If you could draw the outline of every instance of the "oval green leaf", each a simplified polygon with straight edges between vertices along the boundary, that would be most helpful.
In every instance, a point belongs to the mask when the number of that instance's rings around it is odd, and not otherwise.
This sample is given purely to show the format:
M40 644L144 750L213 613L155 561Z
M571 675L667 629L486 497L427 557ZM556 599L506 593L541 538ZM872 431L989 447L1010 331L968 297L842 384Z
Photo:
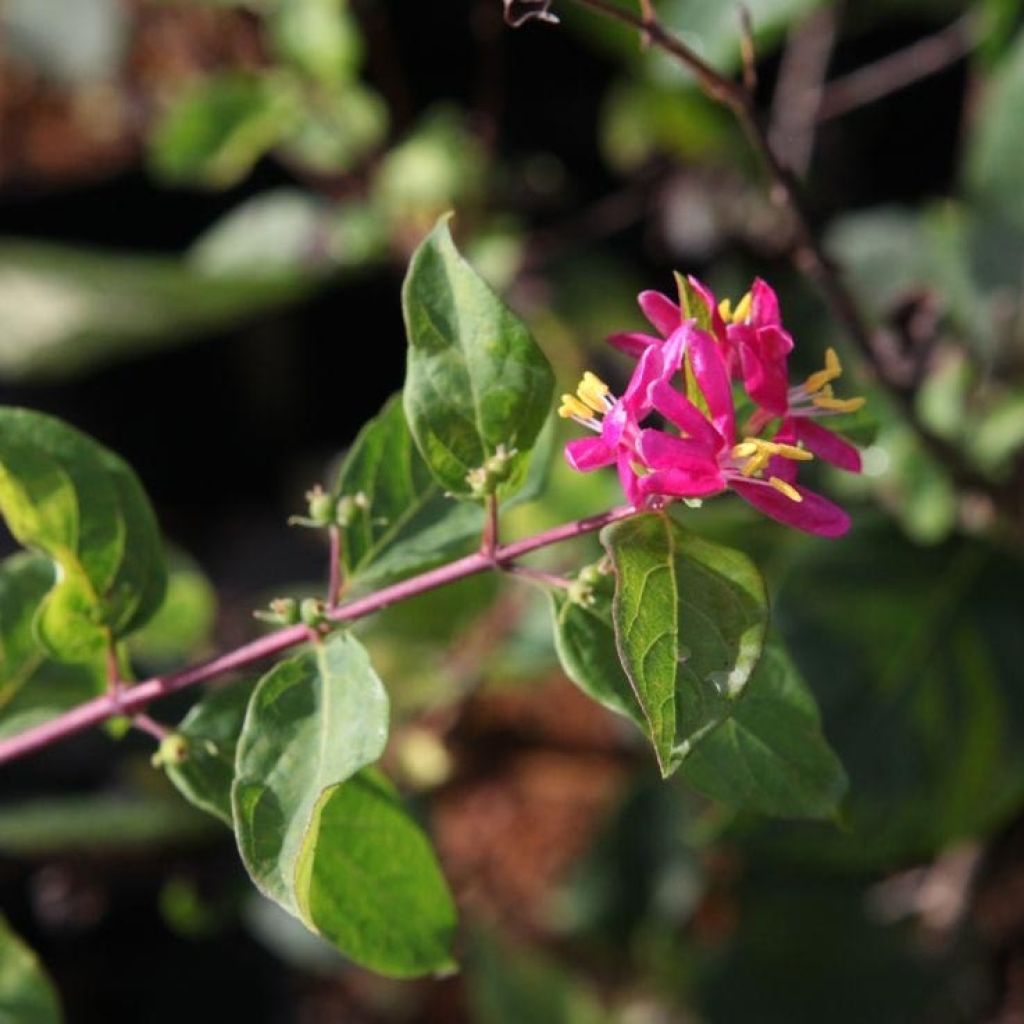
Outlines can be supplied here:
M53 656L70 661L91 661L110 641L131 633L151 618L164 598L167 574L156 518L134 473L119 457L73 428L52 417L29 410L0 408L0 510L15 538L24 545L42 551L60 566L58 581L39 608L35 622L36 635Z
M824 819L834 817L849 784L844 769L822 733L820 716L815 699L783 648L777 644L768 645L732 715L693 749L682 765L681 776L698 790L737 809L788 818Z
M176 731L187 740L187 759L179 764L169 763L165 766L167 774L175 786L192 804L222 820L227 826L232 827L231 790L235 775L236 750L255 680L227 685L211 692L191 708Z
M233 819L241 858L258 889L293 913L297 913L294 888L295 863L321 793L379 758L385 746L388 724L388 697L361 644L349 634L336 634L305 652L279 664L261 679L251 697L236 752L235 775L231 796Z
M631 685L620 663L616 647L612 616L614 576L602 575L592 588L587 604L572 600L565 591L553 590L549 594L552 606L555 648L565 674L587 695L605 707L631 720L647 733L647 723Z
M744 554L697 537L664 514L646 514L607 527L600 536L615 568L616 586L612 615L619 657L641 705L663 776L669 776L696 745L732 714L761 655L769 618L765 582L754 564Z
M451 947L456 925L454 902L427 837L406 812L392 786L379 772L365 769L351 779L325 790L315 809L296 872L296 884L303 917L350 959L379 973L396 977L412 977L455 970Z
M63 1019L60 1003L52 983L43 970L36 955L10 928L5 918L0 914L0 1021L16 1024L59 1024Z
M86 700L102 691L106 685L105 659L100 658L88 663L65 663L52 660L39 642L33 630L33 622L38 608L55 583L54 565L44 556L23 551L0 563L0 737L13 734Z
M513 454L507 466L506 494L521 484L530 452L550 410L555 376L523 322L507 307L456 250L445 215L413 254L403 288L403 308L409 344L404 405L411 432L432 473L446 491L463 498L475 495L466 477L498 453L500 445Z

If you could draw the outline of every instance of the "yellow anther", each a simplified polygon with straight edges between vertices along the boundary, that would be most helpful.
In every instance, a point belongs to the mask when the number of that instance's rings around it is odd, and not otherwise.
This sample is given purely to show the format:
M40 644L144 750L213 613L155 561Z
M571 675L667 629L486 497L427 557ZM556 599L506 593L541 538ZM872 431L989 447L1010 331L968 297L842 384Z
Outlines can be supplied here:
M749 290L740 300L733 314L733 322L744 322L749 316L752 309L752 294Z
M752 294L748 291L740 300L734 310L728 297L720 301L718 308L719 313L725 323L739 323L747 319L751 311L752 305Z
M767 440L762 438L749 437L732 447L731 454L733 458L738 460L745 459L749 460L741 467L740 471L744 477L751 477L762 472L768 464L770 459L775 456L798 461L807 461L813 458L812 453L794 445Z
M586 405L573 395L564 393L561 397L561 405L558 411L558 415L563 418L578 418L584 420L591 420L593 417L593 411Z
M858 411L866 404L866 398L861 396L844 399L835 398L830 395L821 395L813 398L812 401L815 406L824 410L842 413L850 413Z
M802 502L803 498L801 494L789 483L776 476L771 476L768 482L772 487L794 502L798 503Z
M836 352L831 346L826 352L825 368L810 375L803 384L805 391L811 394L821 391L832 381L838 379L842 374L842 367Z
M772 453L788 459L800 461L809 461L813 459L813 454L805 449L789 444L770 442Z
M594 374L588 371L584 375L577 388L577 395L580 401L594 412L604 413L608 407L606 400L609 390L608 386Z
M755 455L741 468L741 472L744 477L751 477L762 471L766 466L771 456L770 451L762 450Z
M755 454L758 450L759 444L753 440L745 440L732 448L731 454L733 458L738 459L746 458Z

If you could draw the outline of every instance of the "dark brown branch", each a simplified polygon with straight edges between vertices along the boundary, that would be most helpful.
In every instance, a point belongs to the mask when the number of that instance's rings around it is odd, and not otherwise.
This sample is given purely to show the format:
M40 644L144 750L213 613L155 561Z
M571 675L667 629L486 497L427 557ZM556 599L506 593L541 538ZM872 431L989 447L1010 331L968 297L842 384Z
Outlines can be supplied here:
M913 400L914 395L888 379L877 355L872 332L852 293L827 255L813 228L808 206L799 181L779 155L769 138L758 112L753 94L740 83L719 72L680 39L667 30L657 18L646 20L608 0L574 0L578 5L590 8L646 34L654 45L671 55L695 76L700 87L711 98L731 109L763 162L771 180L770 196L773 202L789 211L794 225L795 246L792 257L796 267L814 281L877 381L885 388L926 449L947 468L958 485L987 494L997 500L1004 497L992 483L974 470L956 447L926 428L916 417Z
M974 45L973 16L966 14L940 31L890 55L827 84L824 89L818 109L818 122L826 122L894 93L959 61L970 52Z

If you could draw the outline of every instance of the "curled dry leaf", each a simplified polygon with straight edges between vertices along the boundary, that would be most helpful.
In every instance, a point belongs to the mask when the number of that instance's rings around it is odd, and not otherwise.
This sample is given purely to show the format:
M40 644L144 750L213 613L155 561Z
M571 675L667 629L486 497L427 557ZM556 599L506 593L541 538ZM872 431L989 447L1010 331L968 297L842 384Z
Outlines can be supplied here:
M555 14L550 11L552 0L503 0L504 16L506 23L513 27L519 27L530 20L535 19L557 24L559 20Z

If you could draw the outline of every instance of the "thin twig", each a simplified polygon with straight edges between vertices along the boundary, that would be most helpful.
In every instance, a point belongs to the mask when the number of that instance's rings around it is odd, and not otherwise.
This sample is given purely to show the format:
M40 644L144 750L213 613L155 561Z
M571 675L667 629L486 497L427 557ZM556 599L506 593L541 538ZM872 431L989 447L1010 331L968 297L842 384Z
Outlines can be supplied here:
M132 726L141 731L146 733L159 742L162 742L170 733L169 727L163 725L144 713L140 712L133 716L131 722Z
M538 582L557 589L568 589L573 586L573 581L563 576L520 564L511 563L501 566L506 573Z
M746 5L740 5L740 38L743 80L744 86L749 94L753 95L756 91L758 80L756 64L756 54L751 13Z
M806 174L814 150L815 130L824 88L824 83L835 40L837 28L837 12L834 6L825 6L814 12L793 30L783 52L776 84L772 99L769 138L778 151L784 154L788 165L802 177Z
M496 554L499 543L499 502L496 494L491 493L485 497L485 520L481 543L481 553L492 562L496 562Z
M0 742L0 765L57 742L118 715L139 713L155 700L222 675L239 670L303 643L309 639L309 628L301 624L284 628L203 663L173 674L158 676L132 686L116 698L108 694L90 700L40 725L33 727ZM513 562L534 551L597 531L607 525L637 514L633 507L621 507L599 515L569 522L516 542L496 548L491 557L481 551L351 601L327 613L329 620L338 623L356 620L439 587Z
M341 567L341 529L337 524L333 524L328 527L329 545L329 580L326 599L326 605L329 610L337 607L339 602L342 584Z
M973 15L969 12L936 33L862 68L829 82L824 88L818 110L818 122L826 122L896 92L961 60L973 49L975 42Z

